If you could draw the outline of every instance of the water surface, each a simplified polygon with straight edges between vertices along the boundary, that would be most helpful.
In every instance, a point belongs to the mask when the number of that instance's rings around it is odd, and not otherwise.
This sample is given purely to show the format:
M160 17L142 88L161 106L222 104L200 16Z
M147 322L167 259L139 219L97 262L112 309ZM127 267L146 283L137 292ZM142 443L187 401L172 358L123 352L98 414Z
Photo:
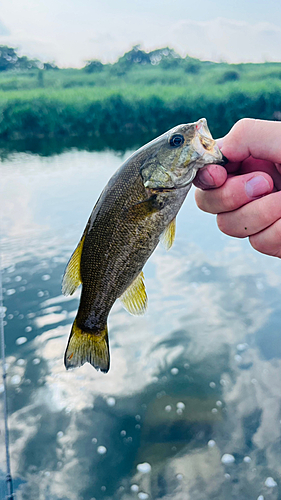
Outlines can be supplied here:
M280 320L281 298L281 261L255 253L247 242L226 237L217 230L214 217L201 212L195 207L193 190L189 195L177 219L177 236L173 248L168 252L159 246L145 268L149 307L144 317L134 317L128 314L117 300L109 317L111 368L107 375L97 372L88 364L66 373L63 363L63 355L72 322L77 310L79 293L67 299L61 295L61 277L67 261L79 239L98 195L115 170L130 153L91 152L72 150L48 157L24 153L2 154L0 195L1 203L1 245L4 288L10 421L11 461L17 500L99 500L168 499L179 500L234 499L245 500L280 499L281 461L281 337ZM5 469L3 426L1 421L1 449L0 464L3 476Z

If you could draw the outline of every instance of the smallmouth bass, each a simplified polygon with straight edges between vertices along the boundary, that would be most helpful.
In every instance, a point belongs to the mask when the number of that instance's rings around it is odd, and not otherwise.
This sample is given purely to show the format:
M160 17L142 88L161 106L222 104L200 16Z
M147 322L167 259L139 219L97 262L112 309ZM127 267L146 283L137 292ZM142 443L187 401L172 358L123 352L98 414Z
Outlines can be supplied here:
M142 268L158 244L161 238L167 249L172 246L175 235L175 218L191 186L198 169L207 164L213 163L224 165L227 161L223 156L211 135L204 117L197 122L177 126L147 144L135 152L114 174L101 194L91 214L78 246L70 258L63 277L62 290L65 295L72 294L81 283L82 289L78 311L72 327L65 354L64 362L67 369L77 367L89 362L98 370L108 373L110 362L107 323L107 318L116 299L120 298L125 308L132 314L143 314L147 305L147 299Z

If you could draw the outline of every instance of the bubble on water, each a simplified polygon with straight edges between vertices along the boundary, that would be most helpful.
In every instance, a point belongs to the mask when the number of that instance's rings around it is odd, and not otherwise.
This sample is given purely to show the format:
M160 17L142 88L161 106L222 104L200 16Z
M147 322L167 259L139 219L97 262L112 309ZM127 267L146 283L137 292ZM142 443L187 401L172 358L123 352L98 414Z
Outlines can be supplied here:
M10 296L11 295L15 294L16 292L16 290L14 289L9 289L6 291L6 295Z
M131 441L132 443L133 438L130 436L125 440L130 443Z
M140 427L140 424L136 424L135 427L135 429L140 429L141 425Z
M176 406L177 406L177 408L182 410L185 409L185 404L182 402L178 402Z
M178 408L177 408L176 412L178 415L182 415L183 411L182 409Z
M44 474L45 476L49 477L50 476L50 472L49 471L45 471Z
M95 438L92 438L92 441L95 445L97 442L97 438L93 437Z
M44 292L43 291L39 291L37 294L38 297L43 297L44 296Z
M48 281L50 279L50 275L48 274L43 275L41 278L43 281Z
M247 456L246 455L243 459L244 462L246 463L250 463L251 461L251 457Z
M18 318L20 319L20 320L24 318L24 315L23 314L19 314Z
M185 369L188 369L190 367L189 363L185 363L184 366Z
M114 397L108 397L106 400L106 401L108 405L108 406L113 407L116 403L116 401Z
M130 491L137 492L139 491L139 486L137 484L132 484L134 485L131 485L130 489L132 490Z
M103 485L101 488L101 491L106 491L106 486Z
M226 386L227 384L226 380L225 379L221 379L220 382L220 383L222 386Z
M256 499L259 500L264 500L264 497L265 496L261 495Z
M179 369L175 367L174 366L171 370L171 374L173 375L177 375L179 371Z
M13 314L9 314L7 317L8 320L14 319L12 318L14 317Z
M180 481L183 479L183 475L180 473L179 472L176 476L176 479Z
M25 337L20 337L16 339L16 343L17 345L21 345L27 342L27 338Z
M17 385L20 384L21 380L21 377L20 376L16 374L17 375L12 376L11 378L11 382L13 385Z
M277 483L275 481L272 477L268 477L265 481L265 483L264 483L266 487L271 488L275 487L276 485L277 487Z
M25 333L26 332L28 333L32 331L32 327L31 326L27 326L25 329Z
M241 343L237 345L237 350L241 352L245 351L248 347L249 347L247 343Z
M11 265L7 270L8 273L13 273L15 270L15 265Z
M4 391L4 385L2 384L0 384L0 393L3 393Z
M214 408L210 411L214 414L218 413L218 409L216 408Z
M151 470L151 465L149 463L145 462L143 463L141 463L137 465L137 470L142 473L149 473Z
M64 433L62 431L58 431L57 433L57 437L60 438L64 436Z
M201 269L202 273L206 275L207 276L211 274L211 271L205 266L204 265Z
M213 440L209 440L208 442L208 446L211 448L213 448L216 444L217 443Z
M217 402L216 400L216 405L217 407L221 407L222 405L222 403L219 399Z
M35 313L29 313L26 315L28 319L34 318L36 315Z
M7 308L3 306L1 306L0 309L0 317L4 318L5 316L5 314L7 310Z
M18 282L22 281L22 277L19 275L15 277L15 281Z
M262 290L264 287L263 283L261 281L257 280L256 282L256 286L258 290Z
M171 405L167 405L165 408L166 413L167 412L170 412L172 409Z
M97 452L102 455L106 453L107 452L107 448L104 446L100 445L97 449Z
M38 358L34 358L32 362L34 365L38 365L40 363L40 359Z
M221 462L226 465L231 464L235 462L235 459L233 455L229 454L224 454L221 459Z
M141 500L146 500L150 497L149 496L147 493L143 492L139 492L138 494L138 498Z
M138 413L135 417L136 422L137 421L140 421L141 419L141 417Z
M242 361L242 357L238 354L237 353L234 357L234 360L238 363L240 363Z
M18 359L17 361L17 365L22 366L26 365L25 364L25 360L23 359Z
M226 479L230 479L231 476L229 475L231 474L225 473L224 476Z
M125 430L121 430L120 434L122 437L126 436L126 431Z
M212 381L212 382L209 383L209 385L211 388L215 388L216 387L216 383Z
M254 377L252 380L251 378L251 383L254 385L258 384L257 383L257 381Z

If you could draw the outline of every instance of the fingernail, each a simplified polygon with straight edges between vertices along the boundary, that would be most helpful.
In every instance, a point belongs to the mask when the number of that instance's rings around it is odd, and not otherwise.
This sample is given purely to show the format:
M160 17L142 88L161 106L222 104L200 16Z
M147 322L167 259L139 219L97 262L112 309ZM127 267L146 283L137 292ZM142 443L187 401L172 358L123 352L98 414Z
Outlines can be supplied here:
M257 175L248 181L245 185L245 190L248 197L253 198L263 195L271 191L271 188L269 183L263 176L259 175Z
M207 169L203 169L200 173L199 175L199 179L201 184L206 187L210 187L215 186L215 183L213 178Z

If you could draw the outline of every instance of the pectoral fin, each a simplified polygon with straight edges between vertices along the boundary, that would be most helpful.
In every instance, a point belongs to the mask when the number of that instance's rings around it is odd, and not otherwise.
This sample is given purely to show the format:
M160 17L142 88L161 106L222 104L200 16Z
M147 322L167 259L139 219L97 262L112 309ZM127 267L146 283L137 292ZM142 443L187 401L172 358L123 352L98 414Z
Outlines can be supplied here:
M81 257L84 241L86 235L86 231L85 231L78 245L72 255L69 261L64 274L62 284L62 293L65 295L72 295L81 283L80 269L80 265Z
M120 299L122 301L123 305L128 312L134 315L139 315L144 314L147 306L147 296L145 287L143 271L137 277L127 289L121 296Z
M175 238L176 226L176 219L174 218L169 224L161 235L160 238L161 241L164 247L168 250L172 247Z

